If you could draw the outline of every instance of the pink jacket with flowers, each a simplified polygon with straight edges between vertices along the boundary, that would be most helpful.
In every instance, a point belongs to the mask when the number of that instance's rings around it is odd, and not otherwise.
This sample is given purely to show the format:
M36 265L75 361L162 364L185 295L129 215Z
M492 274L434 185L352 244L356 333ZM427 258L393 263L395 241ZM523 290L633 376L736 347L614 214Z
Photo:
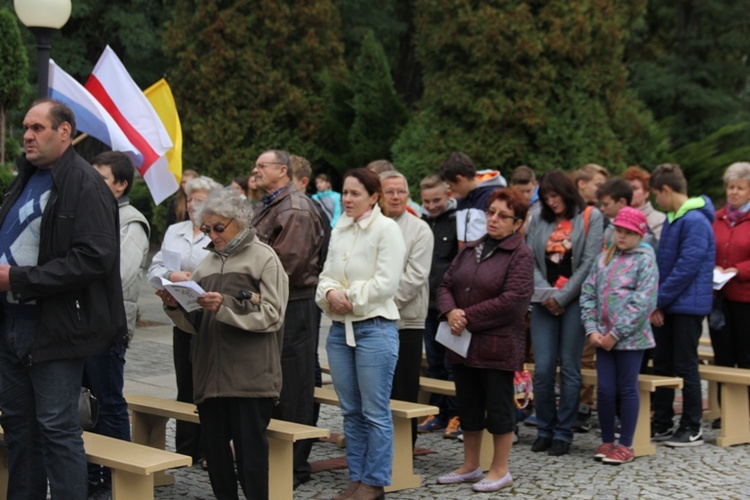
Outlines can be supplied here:
M623 252L617 250L609 264L605 263L607 253L601 253L592 267L582 288L580 299L582 321L587 335L593 332L599 332L604 335L611 333L617 340L614 350L642 350L655 347L655 343L649 319L651 313L656 308L659 275L654 252L651 246L642 243L634 249Z

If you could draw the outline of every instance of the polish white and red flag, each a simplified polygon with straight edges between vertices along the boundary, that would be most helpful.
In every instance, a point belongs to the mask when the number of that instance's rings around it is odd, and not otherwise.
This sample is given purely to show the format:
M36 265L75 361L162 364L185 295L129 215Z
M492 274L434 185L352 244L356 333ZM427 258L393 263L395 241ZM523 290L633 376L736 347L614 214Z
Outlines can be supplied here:
M86 83L85 87L108 112L143 158L142 165L135 165L147 184L155 203L158 204L176 191L179 187L174 176L168 169L169 163L165 155L172 148L173 144L158 115L144 94L133 80L120 60L113 50L107 45Z

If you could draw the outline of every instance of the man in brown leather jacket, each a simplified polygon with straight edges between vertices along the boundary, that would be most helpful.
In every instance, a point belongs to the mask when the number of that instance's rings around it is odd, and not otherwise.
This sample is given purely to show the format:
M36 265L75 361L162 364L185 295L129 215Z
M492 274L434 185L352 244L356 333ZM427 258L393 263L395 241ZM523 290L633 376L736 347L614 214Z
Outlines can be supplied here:
M266 194L256 206L251 224L255 228L258 238L275 250L289 277L289 299L285 316L282 357L282 387L279 405L274 416L281 419L313 426L315 364L315 350L319 327L319 317L314 299L319 274L324 264L321 257L324 231L320 217L312 201L302 192L298 190L292 181L293 171L289 154L280 150L269 150L259 156L253 170L257 184ZM312 440L294 443L294 487L310 479L310 467L307 460L312 446Z

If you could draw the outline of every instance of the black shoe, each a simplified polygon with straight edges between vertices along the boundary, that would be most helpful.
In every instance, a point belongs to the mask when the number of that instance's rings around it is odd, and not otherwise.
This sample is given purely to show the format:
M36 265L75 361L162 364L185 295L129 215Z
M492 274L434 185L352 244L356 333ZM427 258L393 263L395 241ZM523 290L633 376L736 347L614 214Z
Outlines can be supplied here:
M572 427L572 431L580 433L588 433L591 429L591 424L590 420L591 416L591 408L588 404L582 403L579 406L579 410L575 421Z
M549 449L553 442L551 438L541 437L537 437L531 448L531 452L541 452L545 451Z
M654 441L664 441L673 437L674 433L674 429L670 427L661 427L652 425L651 434L651 439Z
M720 429L721 427L721 418L717 418L712 422L711 427L713 429Z
M309 474L299 474L301 475L297 475L293 476L293 490L295 490L301 485L311 480L311 475Z
M548 451L548 456L560 456L565 455L569 453L570 445L571 443L561 440L557 439L553 439L550 447Z
M702 445L704 442L701 429L691 430L681 426L672 438L666 440L664 444L671 447L689 447Z

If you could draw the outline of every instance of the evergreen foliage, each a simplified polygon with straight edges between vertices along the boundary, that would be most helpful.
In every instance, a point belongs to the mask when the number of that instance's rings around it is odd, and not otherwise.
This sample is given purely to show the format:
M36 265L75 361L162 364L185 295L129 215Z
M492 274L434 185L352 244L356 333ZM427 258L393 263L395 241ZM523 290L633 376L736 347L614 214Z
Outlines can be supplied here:
M644 13L645 1L610 2L603 0L580 0L568 2L505 1L469 2L458 0L415 0L415 15L417 55L424 68L424 92L417 113L393 146L396 163L414 180L434 169L451 150L462 150L469 154L481 168L499 168L505 172L519 164L527 164L539 170L554 168L572 169L589 162L597 162L615 171L629 164L652 161L664 149L650 114L627 88L627 70L622 61L631 26Z
M750 95L748 89L750 42L750 5L734 0L685 0L678 2L660 2L651 0L644 21L637 24L628 53L633 86L652 111L656 119L664 124L674 145L679 148L692 141L699 141L723 126L748 120L750 111Z
M390 158L390 149L401 128L408 118L407 110L396 93L394 88L389 66L383 49L371 31L366 34L351 77L351 85L353 96L352 103L354 119L348 135L351 161L351 166L363 166L373 160L385 158Z
M0 164L6 160L6 112L20 103L28 88L26 79L28 68L28 59L23 45L15 14L3 7L0 11L0 151ZM15 155L18 151L12 151L11 154Z
M257 155L265 149L282 148L306 157L314 163L321 157L315 142L318 137L322 108L321 97L323 85L319 76L325 69L334 74L343 68L343 47L338 37L339 25L338 14L330 0L286 1L263 0L258 2L199 0L176 0L165 38L167 52L174 62L170 80L181 115L185 139L184 166L220 178L248 172Z

